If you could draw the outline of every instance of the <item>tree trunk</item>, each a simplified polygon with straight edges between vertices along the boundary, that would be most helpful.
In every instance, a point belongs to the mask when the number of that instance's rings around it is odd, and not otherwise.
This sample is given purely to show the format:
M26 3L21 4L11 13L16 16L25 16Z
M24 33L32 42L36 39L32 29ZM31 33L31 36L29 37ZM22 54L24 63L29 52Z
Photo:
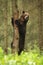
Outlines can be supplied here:
M14 53L18 52L18 48L19 38L19 33L18 28L14 22L13 34L13 44L14 48L12 49L12 53ZM18 10L17 1L18 0L12 0L12 13L13 15L15 11Z
M5 2L5 6L4 15L5 19L4 17L5 24L5 28L3 29L5 29L4 34L4 38L5 42L4 47L5 45L4 50L7 55L8 51L8 31L7 33L8 28L7 23L8 19L8 15L7 10L8 12L7 8L8 10L7 5L8 7L8 1L6 0Z
M42 22L43 24L42 19L42 0L39 0L40 6L38 7L39 9L39 45L40 51L43 51L43 36L42 33L43 35L43 30L42 25L43 27Z

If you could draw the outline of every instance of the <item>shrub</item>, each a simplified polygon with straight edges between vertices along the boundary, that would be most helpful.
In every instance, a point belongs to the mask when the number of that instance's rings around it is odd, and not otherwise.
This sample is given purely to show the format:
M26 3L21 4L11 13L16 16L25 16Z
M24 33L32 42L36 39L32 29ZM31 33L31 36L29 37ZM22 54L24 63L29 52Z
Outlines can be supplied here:
M5 55L1 47L0 48L0 65L43 65L43 55L40 55L40 54L33 51L29 52L22 52L21 55L18 56L18 54L13 55L15 54L11 54Z

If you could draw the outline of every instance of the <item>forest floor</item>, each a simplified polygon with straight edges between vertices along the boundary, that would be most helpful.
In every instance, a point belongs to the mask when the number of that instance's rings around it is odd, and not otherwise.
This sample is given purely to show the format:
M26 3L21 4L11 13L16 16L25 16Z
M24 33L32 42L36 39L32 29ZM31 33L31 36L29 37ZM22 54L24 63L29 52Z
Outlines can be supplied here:
M32 51L28 52L22 52L21 55L18 56L18 54L13 54L9 53L8 55L5 55L1 47L0 48L0 65L43 65L43 53L41 56L39 52Z

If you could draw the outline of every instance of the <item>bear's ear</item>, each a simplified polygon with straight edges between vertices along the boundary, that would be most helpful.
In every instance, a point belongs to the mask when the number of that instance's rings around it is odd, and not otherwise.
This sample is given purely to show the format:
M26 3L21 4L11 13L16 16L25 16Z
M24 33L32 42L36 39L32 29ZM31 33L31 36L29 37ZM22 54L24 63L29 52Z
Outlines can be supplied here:
M24 14L25 12L26 11L21 12Z

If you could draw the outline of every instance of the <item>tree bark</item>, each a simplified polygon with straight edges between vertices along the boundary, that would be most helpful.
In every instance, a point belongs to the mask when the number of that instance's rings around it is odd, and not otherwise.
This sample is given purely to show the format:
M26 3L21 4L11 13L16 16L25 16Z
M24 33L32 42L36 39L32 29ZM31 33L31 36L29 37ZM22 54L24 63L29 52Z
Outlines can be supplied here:
M7 33L8 28L7 24L8 18L8 10L7 5L8 7L8 1L6 0L5 3L5 7L4 14L5 20L4 18L5 23L5 27L4 30L5 28L4 34L4 38L5 42L4 46L5 44L4 50L6 55L8 52L8 31Z
M42 0L39 0L40 6L38 7L39 9L39 44L40 52L43 51L43 30L42 25L43 27L42 22L43 24L42 19Z
M14 22L13 33L13 44L14 48L12 49L12 53L14 53L18 52L18 48L19 38L19 33L18 28ZM12 14L14 14L14 12L18 10L17 1L18 0L12 0Z

